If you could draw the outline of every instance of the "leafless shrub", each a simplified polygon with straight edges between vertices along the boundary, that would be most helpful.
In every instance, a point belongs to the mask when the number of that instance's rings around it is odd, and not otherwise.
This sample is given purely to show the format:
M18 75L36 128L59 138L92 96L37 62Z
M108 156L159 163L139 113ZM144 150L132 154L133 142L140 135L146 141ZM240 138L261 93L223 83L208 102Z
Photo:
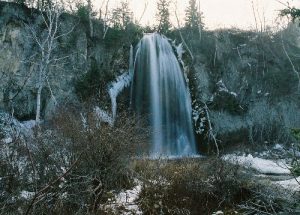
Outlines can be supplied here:
M72 214L77 213L81 214L100 213L100 205L105 204L110 196L110 191L129 187L133 185L132 175L128 167L129 161L136 153L138 147L143 147L148 140L147 130L137 123L137 120L127 114L121 114L114 128L98 122L92 113L86 115L86 123L84 127L79 112L74 108L67 108L61 110L53 119L34 131L33 138L24 142L15 142L8 145L1 145L1 153L7 153L1 157L0 184L3 189L1 196L0 213L8 212L26 214L42 214L46 212L52 214Z
M242 184L239 177L239 172L237 166L228 164L220 159L204 159L196 160L192 159L190 160L147 161L139 161L136 166L136 170L146 178L150 179L148 183L145 183L140 196L140 204L145 214L156 214L160 213L175 214L211 214L216 210L226 208L233 208L236 202L240 202L250 194L247 184Z
M262 215L271 214L281 214L278 212L284 212L288 214L293 212L293 206L299 197L293 196L291 192L279 188L273 185L268 184L266 185L262 184L258 184L256 189L251 191L252 195L236 207L244 214L264 214Z
M230 164L218 158L204 158L202 159L156 160L139 160L134 162L134 169L144 181L144 185L140 195L139 204L144 214L211 214L216 211L220 210L227 214L276 214L282 211L286 212L293 211L291 204L295 203L297 199L283 190L259 180L249 173L245 172L243 168L236 165Z

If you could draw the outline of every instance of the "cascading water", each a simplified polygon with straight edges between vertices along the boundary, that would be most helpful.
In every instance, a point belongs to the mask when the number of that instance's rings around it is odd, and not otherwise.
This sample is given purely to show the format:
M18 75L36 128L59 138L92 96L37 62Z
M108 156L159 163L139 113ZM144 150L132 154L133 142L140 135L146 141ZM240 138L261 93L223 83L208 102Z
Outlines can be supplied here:
M167 38L159 34L156 33L152 34L146 34L138 44L135 58L131 100L132 108L141 114L150 114L150 122L153 128L153 139L151 149L151 156L187 156L196 154L196 150L192 124L191 101L190 96L183 72L181 70L179 63Z

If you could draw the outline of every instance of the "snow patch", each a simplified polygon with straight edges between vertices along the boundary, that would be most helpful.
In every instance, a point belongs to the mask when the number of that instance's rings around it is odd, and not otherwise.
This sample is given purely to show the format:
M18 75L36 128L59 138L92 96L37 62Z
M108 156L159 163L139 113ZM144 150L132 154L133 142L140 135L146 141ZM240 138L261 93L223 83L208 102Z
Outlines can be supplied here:
M25 190L21 191L20 196L20 197L25 199L28 200L32 198L35 194L34 192L24 191Z
M0 141L4 143L4 144L8 144L13 142L13 139L11 137L5 138Z
M136 202L142 189L142 182L138 180L135 180L136 186L131 189L122 191L123 192L118 193L115 197L111 199L111 202L107 205L104 206L104 209L108 210L112 210L115 214L122 212L121 214L125 215L129 215L134 214L139 215L143 214ZM123 211L118 211L121 209Z
M285 148L280 144L276 144L273 148L273 149L278 150L283 150Z
M252 168L263 174L268 174L281 175L290 174L290 168L284 161L280 161L276 162L272 160L262 159L263 158L254 157L250 154L247 156L227 155L223 156L223 159L228 161L232 163L236 163L243 166Z
M224 215L224 212L222 211L218 211L216 212L215 212L211 215Z
M34 120L29 120L27 121L23 121L21 122L22 126L26 129L31 130L36 126L36 121Z
M177 46L176 47L176 51L179 59L182 60L182 57L185 52L183 46L183 44L181 43Z
M217 85L219 93L220 92L229 92L228 88L226 86L223 81L224 80L219 80L221 81L218 81L216 85Z
M288 180L286 180L277 182L275 182L279 185L288 190L295 191L300 191L300 177L296 178L295 178Z
M235 97L237 97L237 93L233 92L231 92L229 93Z
M223 92L228 93L233 96L236 97L238 96L238 94L232 91L229 91L225 84L224 83L222 79L221 80L216 83L218 84L216 84L218 88L218 92ZM214 97L213 96L209 99L212 101L213 101Z
M109 124L111 126L113 126L113 119L107 112L96 106L94 109L94 111L96 115L100 122L105 122Z
M36 125L37 125L35 120L27 120L29 121L24 121L20 122L20 125L24 134L27 136L32 136L33 134L33 130ZM42 124L42 121L41 122Z

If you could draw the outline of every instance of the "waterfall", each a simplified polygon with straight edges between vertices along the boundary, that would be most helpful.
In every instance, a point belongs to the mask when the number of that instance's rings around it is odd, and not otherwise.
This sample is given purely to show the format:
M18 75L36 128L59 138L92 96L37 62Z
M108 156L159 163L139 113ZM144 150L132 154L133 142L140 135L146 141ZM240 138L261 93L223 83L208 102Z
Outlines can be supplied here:
M182 71L171 45L166 37L156 33L152 34L146 34L138 44L135 58L133 79L131 93L131 104L133 109L140 114L149 114L149 120L153 130L153 138L151 148L151 156L181 156L196 155L196 150L192 122L192 117L191 100L188 88Z

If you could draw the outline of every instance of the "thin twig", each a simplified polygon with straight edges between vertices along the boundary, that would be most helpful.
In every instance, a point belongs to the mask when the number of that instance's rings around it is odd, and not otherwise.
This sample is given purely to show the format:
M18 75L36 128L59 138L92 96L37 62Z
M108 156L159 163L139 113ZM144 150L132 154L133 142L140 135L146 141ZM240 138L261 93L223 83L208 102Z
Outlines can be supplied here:
M28 215L30 213L31 209L35 203L37 198L41 195L58 182L64 177L68 175L75 166L76 166L80 159L83 153L84 152L82 152L77 159L70 167L67 171L60 176L55 179L51 182L49 183L43 188L37 192L36 193L33 198L27 209L26 213L24 214Z
M289 61L289 63L290 63L293 70L293 71L297 77L298 79L298 92L300 89L300 77L299 73L296 69L288 53L284 44L282 32L281 34L281 39L283 50L285 54Z
M217 140L214 133L213 134L213 129L211 123L209 114L209 110L207 105L208 104L204 103L204 109L206 113L207 120L209 128L209 139L212 139L215 145L217 151L217 155L218 157L220 153L219 151L219 147L217 141Z
M148 1L146 1L144 7L143 11L138 21L138 23L140 23L147 9L148 5Z
M177 3L175 6L175 16L177 21L178 29L182 42L185 47L189 53L189 54L192 59L192 64L194 64L194 56L192 52L189 47L185 41L185 40L180 29L181 28L179 19L177 13Z

